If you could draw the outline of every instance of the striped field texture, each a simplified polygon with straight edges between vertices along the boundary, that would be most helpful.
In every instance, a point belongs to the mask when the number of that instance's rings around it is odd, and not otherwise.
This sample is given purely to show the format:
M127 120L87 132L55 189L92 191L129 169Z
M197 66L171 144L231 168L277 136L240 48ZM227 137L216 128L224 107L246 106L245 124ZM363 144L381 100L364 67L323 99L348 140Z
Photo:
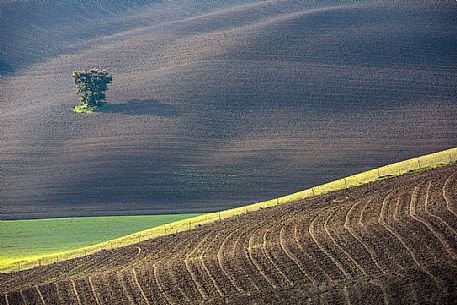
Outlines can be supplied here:
M428 170L455 163L457 156L457 148L453 148L444 151L398 162L333 181L285 196L244 206L193 217L189 219L180 220L150 228L103 242L66 251L53 251L49 253L36 256L24 256L11 259L0 259L0 272L14 272L54 263L62 260L66 260L116 248L123 247L139 242L190 230L218 221L282 204L293 203L297 201L360 185L401 175L414 173L418 171ZM21 238L16 234L9 234L4 232L6 241L14 242L14 238ZM43 239L51 238L44 235L40 237L41 241L32 242L44 247ZM15 245L23 243L27 245L34 236L29 236ZM114 225L118 217L112 217L113 222L108 225ZM58 235L64 238L69 236L64 233ZM180 217L191 214L179 214ZM28 248L24 253L32 250ZM22 234L31 228L27 228ZM132 230L132 227L126 229ZM39 233L35 231L34 235ZM68 218L71 220L76 218Z
M0 274L0 304L270 304L435 304L440 305L455 304L457 292L457 165L449 165L440 168L372 183L289 204L280 205L224 220L189 231L138 243L127 247L105 251L92 255L11 274Z

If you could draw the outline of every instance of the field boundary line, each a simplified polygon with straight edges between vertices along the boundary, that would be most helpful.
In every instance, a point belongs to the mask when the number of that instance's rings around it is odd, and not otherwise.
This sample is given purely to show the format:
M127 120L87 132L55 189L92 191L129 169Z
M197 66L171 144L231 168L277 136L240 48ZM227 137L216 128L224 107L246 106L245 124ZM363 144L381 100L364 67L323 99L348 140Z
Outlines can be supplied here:
M193 229L203 225L230 218L249 212L254 212L264 208L273 207L280 204L286 204L344 189L394 177L409 173L431 169L457 162L457 146L443 151L421 156L390 164L349 176L284 196L265 201L259 202L244 206L217 212L210 213L177 221L167 224L148 229L94 245L50 255L45 255L19 261L0 262L0 272L5 273L18 271L61 261L92 254L104 250L127 246L136 243L140 240L149 240L155 238ZM449 211L457 217L457 214L452 209Z
M337 248L346 255L350 262L351 260L356 267L356 268L360 270L363 275L367 275L367 273L363 267L353 258L351 254L344 249L331 234L328 228L328 222L331 217L341 209L337 207L330 212L325 220L323 227L326 233L336 247Z
M284 233L284 229L293 222L296 218L299 212L295 211L290 213L283 214L276 223L265 232L263 237L264 239L263 245L265 250L267 249L267 244L268 240L266 238L268 232L273 233L269 235L277 239L277 242L271 243L277 246L279 246L278 250L282 251L283 254L279 255L281 258L285 259L285 258L289 259L308 280L314 285L314 281L309 275L302 267L299 261L295 255L289 251L286 244L282 239ZM289 279L286 275L287 271L280 270L279 265L274 263L280 273L288 283L289 286L295 286L294 280ZM273 260L279 260L272 253L274 251L270 251L269 257Z
M346 279L351 278L351 277L350 273L345 270L345 269L338 260L331 255L325 248L325 247L320 244L317 237L314 225L314 223L319 216L320 215L315 215L317 216L314 216L312 221L309 223L308 227L308 231L312 240L316 244L320 251L332 261Z
M423 269L421 263L417 260L416 256L412 251L404 242L397 232L395 232L385 220L385 211L384 213L386 202L389 200L392 193L388 193L383 199L380 213L378 220L379 224L395 239L400 242L400 243L403 247L408 252L414 263L417 267L419 269Z
M457 237L457 233L453 227L445 220L440 216L435 214L428 209L429 193L432 183L433 182L429 181L429 186L426 191L426 203L425 201L426 212L431 216L439 220Z
M240 230L240 234L237 237L233 245L232 250L232 257L236 257L236 250L239 245L240 252L243 254L246 263L252 266L253 270L256 270L256 266L253 264L249 255L248 247L244 246L243 245L241 241L242 236L244 236L248 234L246 230L249 224L245 224L247 225L244 225L242 230ZM248 274L248 278L250 283L254 286L257 291L260 291L259 284L253 277L252 274Z
M88 281L92 292L94 296L95 300L98 305L103 305L100 302L96 292L93 284L91 278L91 276L88 276Z
M300 241L299 236L298 238L299 232L299 225L304 230L305 230L303 225L302 224L295 221L293 227L293 234L294 240L302 254L306 253L310 261L312 261L315 268L316 269L320 270L324 276L329 282L333 280L332 279L330 275L321 267L316 259L312 254L305 250L304 246L302 245L303 241ZM308 230L308 223L307 226L306 230ZM312 238L311 235L310 238Z
M27 304L26 300L23 293L23 291L21 288L20 293L20 294L22 301L23 304Z
M40 300L41 301L43 305L46 305L46 303L40 290L39 289L38 285L35 285L35 287L39 296Z
M198 251L197 250L203 242L207 239L210 234L208 233L202 238L192 250L190 253L188 253L184 259L184 262L186 269L191 277L192 280L202 298L206 301L208 298L208 296L202 285L198 280L193 271L190 265L189 260L193 260L192 256L194 252Z
M316 285L317 281L311 277L307 270L304 269L299 259L292 253L291 253L287 247L287 245L283 243L283 239L284 231L285 226L290 225L290 221L289 223L285 224L282 225L280 229L279 236L279 240L280 246L285 254L292 260L302 273L312 284Z
M79 295L76 288L76 284L74 280L72 279L70 279L73 291L75 294L75 296L77 300L79 305L82 305ZM60 296L59 297L60 299Z
M375 265L382 273L386 273L386 271L380 266L378 261L373 253L372 249L371 249L364 243L362 238L357 234L354 232L357 231L352 229L350 224L349 215L352 214L353 208L362 202L360 200L351 205L351 206L347 213L346 212L344 227L364 248L366 252L370 255L371 259ZM371 197L369 200L367 200L366 204L362 210L360 212L362 216L364 210L368 204L372 201ZM360 225L361 229L365 230L365 226L361 223L360 218L361 220L361 216L360 215L358 222Z
M409 286L410 288L410 293L412 294L412 298L414 302L414 304L420 304L418 299L417 294L416 287L415 287L413 282L411 282Z
M228 272L223 265L223 262L222 262L224 254L223 253L223 249L225 249L225 245L227 240L231 237L231 235L238 231L239 231L239 229L235 229L235 230L231 232L226 236L218 250L216 255L219 266L222 272L229 280L234 287L241 293L243 292L243 289L239 287L235 284L237 283L232 279L232 276L229 276Z
M224 294L219 286L219 285L215 279L206 265L205 260L205 254L211 246L213 242L217 239L221 232L217 232L214 238L210 240L210 241L206 247L204 247L199 258L200 261L203 268L207 274L220 297L224 297Z
M419 201L417 198L417 192L418 186L415 186L412 193L410 202L410 206L409 210L411 218L412 218L427 228L437 239L442 245L446 252L450 255L452 259L456 260L457 256L452 249L448 243L448 241L443 237L441 233L436 230L429 222L425 220L421 217L417 215L417 211L416 210L419 203Z
M452 209L450 201L451 201L447 195L446 194L446 189L447 185L451 179L455 174L455 172L454 172L448 177L443 185L442 190L442 195L445 200L447 209L452 214L457 218L457 213Z
M133 277L135 284L139 290L142 297L142 298L147 302L145 303L149 305L150 303L144 292L144 291L139 282L137 276L135 269L135 267L132 267L132 271Z
M347 285L344 285L343 289L343 293L345 301L347 305L351 305L350 297L349 294Z
M252 234L250 235L249 235L247 251L251 262L254 266L258 273L263 276L263 277L274 290L278 288L278 286L264 271L260 265L257 261L253 256L251 249L254 249L251 246L252 237L256 235Z
M124 296L125 294L129 301L129 304L134 305L135 305L135 303L132 296L128 291L125 285L125 283L122 277L119 272L120 272L119 270L117 271L115 271L115 276L117 281L121 286L124 294ZM121 272L123 272L122 270Z
M262 247L262 251L264 252L267 259L273 266L278 272L286 281L290 286L293 286L293 281L289 279L286 275L279 267L273 259L268 250L267 251L268 245L268 241L267 236L270 229L267 229L263 234L262 238L263 240Z
M400 234L394 230L394 229L389 223L385 221L385 218L384 213L382 213L383 210L385 205L388 200L391 193L389 193L383 200L381 212L382 216L379 217L380 222L391 235L398 240L401 244L407 251L410 255L418 269L425 273L431 277L435 283L437 288L441 286L437 278L430 273L422 263L418 260L416 255L414 251L407 245ZM398 197L397 200L399 199Z
M158 268L156 264L153 264L152 269L153 267L153 273L154 279L158 288L159 292L163 295L165 301L169 304L175 304L175 303L172 299L170 300L171 297L166 293L166 289L164 288L162 284L159 280L159 278L157 270Z

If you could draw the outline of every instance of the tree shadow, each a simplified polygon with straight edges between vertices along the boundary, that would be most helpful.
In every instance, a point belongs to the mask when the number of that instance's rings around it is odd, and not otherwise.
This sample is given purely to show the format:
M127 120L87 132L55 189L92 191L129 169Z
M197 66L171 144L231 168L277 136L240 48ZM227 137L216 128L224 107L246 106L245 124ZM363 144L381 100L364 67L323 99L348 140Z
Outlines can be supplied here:
M125 115L148 115L168 117L178 116L182 113L176 105L164 104L159 101L160 100L152 99L140 100L136 99L132 99L123 104L106 104L103 108L102 112L111 113L117 113Z

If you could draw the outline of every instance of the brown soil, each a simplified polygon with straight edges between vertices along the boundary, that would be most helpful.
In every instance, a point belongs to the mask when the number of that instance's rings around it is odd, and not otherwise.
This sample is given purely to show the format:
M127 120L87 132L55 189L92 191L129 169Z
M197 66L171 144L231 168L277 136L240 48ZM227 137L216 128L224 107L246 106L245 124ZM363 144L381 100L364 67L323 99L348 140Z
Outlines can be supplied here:
M261 210L190 231L139 243L131 246L17 273L0 275L0 304L218 304L222 303L243 304L454 304L457 295L457 164L438 169L390 179L294 203Z
M306 1L296 0L250 1L246 0L212 1L181 0L177 1L113 0L82 1L0 0L0 72L3 62L13 70L0 78L1 109L0 114L1 201L2 219L213 212L281 196L369 169L457 146L457 57L457 1ZM79 102L71 76L73 69L102 67L113 73L113 82L106 94L110 109L90 115L75 114L70 109Z

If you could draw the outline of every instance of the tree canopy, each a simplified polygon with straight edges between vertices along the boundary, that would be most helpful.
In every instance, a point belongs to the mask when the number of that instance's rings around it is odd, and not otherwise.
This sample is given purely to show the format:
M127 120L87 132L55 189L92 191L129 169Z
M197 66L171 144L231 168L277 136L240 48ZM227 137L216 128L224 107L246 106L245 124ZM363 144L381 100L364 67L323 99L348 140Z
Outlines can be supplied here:
M80 95L80 99L82 106L84 106L88 109L92 109L103 104L106 98L105 92L108 88L108 84L112 83L112 77L107 71L102 69L93 68L88 70L77 70L73 71L72 76L74 82L77 86L77 90L76 94Z

